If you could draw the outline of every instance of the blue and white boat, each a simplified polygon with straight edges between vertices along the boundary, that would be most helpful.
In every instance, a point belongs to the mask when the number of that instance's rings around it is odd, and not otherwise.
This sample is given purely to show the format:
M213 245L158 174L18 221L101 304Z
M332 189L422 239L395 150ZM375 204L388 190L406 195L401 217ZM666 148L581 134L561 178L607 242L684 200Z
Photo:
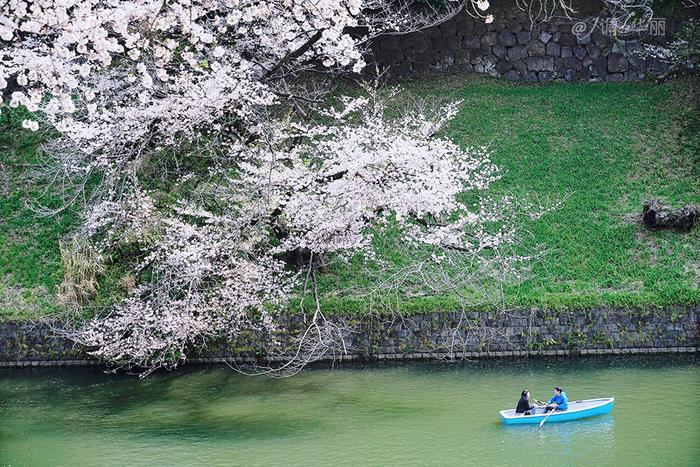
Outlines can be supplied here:
M538 424L547 417L547 423L554 423L591 417L610 413L614 406L614 397L594 399L576 401L568 403L568 410L564 411L557 411L550 414L546 414L543 407L537 407L531 415L516 414L514 409L503 410L499 412L502 423L506 425L521 424Z

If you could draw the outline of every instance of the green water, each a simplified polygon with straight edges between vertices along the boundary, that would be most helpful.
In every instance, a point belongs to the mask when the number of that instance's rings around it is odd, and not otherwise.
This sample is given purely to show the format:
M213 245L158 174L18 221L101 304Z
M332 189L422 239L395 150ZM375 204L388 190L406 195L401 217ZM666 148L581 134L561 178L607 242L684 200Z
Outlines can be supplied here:
M106 375L98 370L68 369L0 370L0 465L478 465L543 465L700 466L700 361L694 357L659 359L604 359L470 363L455 365L411 365L385 368L313 369L289 379L246 378L224 368L194 368L176 373L163 373L141 380L125 375ZM613 414L590 419L542 426L503 427L498 422L498 411L514 405L522 388L529 388L537 399L546 399L555 383L563 386L572 400L615 395L616 405Z

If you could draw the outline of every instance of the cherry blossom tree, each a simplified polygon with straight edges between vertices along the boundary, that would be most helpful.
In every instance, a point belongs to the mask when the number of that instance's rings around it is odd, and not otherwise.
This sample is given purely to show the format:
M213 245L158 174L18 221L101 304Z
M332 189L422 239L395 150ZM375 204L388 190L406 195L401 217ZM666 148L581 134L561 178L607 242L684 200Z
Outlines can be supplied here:
M315 283L317 260L328 255L373 257L373 236L388 227L397 230L405 243L432 249L431 258L437 261L454 251L477 258L515 241L511 223L499 222L498 202L484 202L481 207L463 203L461 193L484 193L499 176L486 148L462 148L442 136L439 130L455 116L459 103L392 109L396 93L368 85L360 97L342 97L328 105L326 79L300 79L310 73L327 77L363 71L363 46L377 33L423 27L464 6L456 3L443 11L417 10L411 4L386 0L176 0L167 2L147 0L10 0L0 6L0 80L4 106L24 106L34 115L21 125L32 132L46 126L61 134L46 145L47 188L63 193L66 207L84 201L84 222L78 233L104 255L125 247L134 252L130 267L138 283L126 299L70 332L70 336L116 367L152 369L175 366L185 360L188 349L221 337L234 338L243 328L268 332L275 328L274 311L289 305L294 290ZM293 358L306 363L335 345L344 333L326 321L317 299L316 310ZM488 1L470 1L468 11L488 22ZM148 181L166 173L168 197Z
M319 111L328 123L278 122L254 143L232 148L239 163L218 168L209 182L201 183L195 196L183 197L168 213L154 208L155 200L144 191L119 206L103 201L91 210L84 226L85 234L105 251L129 241L138 244L144 260L136 267L150 271L150 280L136 289L131 297L103 318L92 321L77 337L80 342L96 348L95 354L114 363L151 368L173 365L185 358L186 348L223 335L232 336L246 326L269 331L274 324L269 312L271 305L285 306L293 290L310 277L315 287L315 259L331 254L349 257L358 254L373 258L372 236L388 227L401 232L405 242L475 254L510 241L508 234L483 228L486 223L496 221L495 213L474 209L458 200L460 193L484 191L499 177L486 149L463 149L436 134L455 115L459 102L436 107L431 115L414 111L396 115L387 108L396 94L367 87L366 96L342 99L342 104ZM310 322L319 337L329 330L318 306ZM291 271L282 260L290 255L304 258ZM313 351L322 352L328 348L315 345Z

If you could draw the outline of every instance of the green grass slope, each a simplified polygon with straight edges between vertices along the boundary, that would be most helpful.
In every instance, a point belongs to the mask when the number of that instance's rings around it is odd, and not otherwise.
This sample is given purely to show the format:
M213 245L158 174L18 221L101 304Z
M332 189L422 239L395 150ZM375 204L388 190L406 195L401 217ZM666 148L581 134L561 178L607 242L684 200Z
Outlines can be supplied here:
M700 228L686 235L670 231L649 232L639 221L643 199L657 197L673 207L686 203L700 205L700 177L697 152L698 118L690 98L687 82L658 86L646 83L556 84L544 86L509 85L495 80L456 77L406 85L408 93L464 100L460 112L446 134L460 145L490 145L495 162L505 171L495 190L542 196L568 195L562 208L528 227L532 234L526 241L525 249L544 244L548 252L544 260L533 265L531 277L523 284L505 289L509 304L555 308L586 307L601 305L638 306L696 303L700 300ZM364 310L367 304L361 299L352 299L353 291L366 280L359 262L349 269L334 266L321 282L325 303L336 310ZM457 305L451 297L407 298L401 307L405 311L441 309ZM400 251L389 254L401 260Z
M669 231L649 232L639 221L642 200L658 196L666 205L700 204L700 115L692 100L689 83L679 82L656 86L646 83L515 85L495 80L461 76L405 84L407 94L463 100L460 113L446 131L446 135L462 146L490 145L495 162L504 170L495 190L541 196L567 195L562 208L530 226L524 249L542 245L549 251L543 261L534 264L529 278L519 286L505 288L507 302L517 306L541 306L555 309L604 305L625 306L648 306L700 303L700 227L687 235ZM48 218L37 215L28 206L37 201L54 203L28 175L38 153L39 137L19 128L20 114L8 125L5 112L0 117L0 319L27 319L57 310L55 294L62 275L58 242L79 224L75 211ZM372 284L363 261L353 260L350 265L334 264L319 279L321 301L328 312L370 311L372 305L358 293ZM409 294L399 298L403 312L443 310L458 306L453 297ZM408 253L394 247L391 238L379 238L376 242L382 256L398 263L408 261ZM116 282L104 279L101 288L117 287ZM102 289L103 296L120 295Z
M0 119L0 320L6 318L29 318L42 316L57 310L55 297L56 287L61 281L62 274L59 241L77 225L77 217L73 211L68 211L56 216L50 217L37 214L31 207L39 203L45 206L57 206L57 200L46 196L41 187L29 175L37 161L40 136L20 128L21 114L15 111L9 119L8 109L4 109Z

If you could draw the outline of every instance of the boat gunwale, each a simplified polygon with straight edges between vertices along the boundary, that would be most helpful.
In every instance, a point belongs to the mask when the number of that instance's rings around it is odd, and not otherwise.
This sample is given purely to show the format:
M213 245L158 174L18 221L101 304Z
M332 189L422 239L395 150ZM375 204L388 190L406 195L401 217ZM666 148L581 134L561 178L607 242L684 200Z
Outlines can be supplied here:
M553 413L539 413L527 415L513 413L517 409L507 409L499 411L500 416L504 419L508 420L515 419L521 419L540 418L549 415L553 417L566 414L577 413L601 407L614 402L615 400L613 396L606 398L599 398L578 400L569 403L570 405L586 402L601 401L601 402L587 407L583 407L571 410L571 408L564 411L556 411ZM504 412L513 412L512 414L508 415Z

